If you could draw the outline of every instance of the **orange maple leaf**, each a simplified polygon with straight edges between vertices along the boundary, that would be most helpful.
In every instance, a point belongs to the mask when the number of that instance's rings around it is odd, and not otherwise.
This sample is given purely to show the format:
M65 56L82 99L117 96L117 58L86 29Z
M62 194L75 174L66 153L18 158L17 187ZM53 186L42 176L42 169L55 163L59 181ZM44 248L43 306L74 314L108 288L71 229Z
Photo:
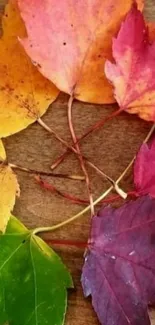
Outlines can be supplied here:
M24 47L31 58L38 65L38 69L61 90L71 95L80 100L89 102L100 103L110 103L114 102L112 88L109 84L104 74L104 65L106 60L111 58L112 37L116 34L120 26L121 21L130 9L134 1L130 0L70 0L72 1L64 0L36 0L18 0L20 10L26 26L28 37L21 41ZM141 9L143 6L143 1L139 0L138 3Z

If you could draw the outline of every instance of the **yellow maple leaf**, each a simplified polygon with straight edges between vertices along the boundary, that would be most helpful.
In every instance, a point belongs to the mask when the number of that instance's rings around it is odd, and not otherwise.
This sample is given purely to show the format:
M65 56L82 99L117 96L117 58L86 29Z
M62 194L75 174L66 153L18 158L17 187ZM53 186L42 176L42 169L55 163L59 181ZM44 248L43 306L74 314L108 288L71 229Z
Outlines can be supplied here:
M15 202L16 196L19 196L20 192L18 182L16 176L12 170L9 165L3 165L3 162L0 166L0 231L4 232L6 228L8 222L10 218L11 212L13 209Z
M4 146L2 140L0 140L0 161L2 161L6 159L6 154Z
M9 165L8 165L4 162L6 159L6 154L4 146L2 141L0 138L0 158L1 162L0 167L0 231L3 232L5 231L6 227L11 215L15 202L16 196L20 196L20 191L18 183L16 176Z
M3 34L2 38L0 40L0 137L5 137L21 130L25 128L36 120L45 113L48 107L56 98L59 92L53 84L41 75L37 68L34 66L22 47L19 41L18 37L22 37L26 36L26 33L23 21L21 20L16 1L11 0L5 9L5 12L2 20Z

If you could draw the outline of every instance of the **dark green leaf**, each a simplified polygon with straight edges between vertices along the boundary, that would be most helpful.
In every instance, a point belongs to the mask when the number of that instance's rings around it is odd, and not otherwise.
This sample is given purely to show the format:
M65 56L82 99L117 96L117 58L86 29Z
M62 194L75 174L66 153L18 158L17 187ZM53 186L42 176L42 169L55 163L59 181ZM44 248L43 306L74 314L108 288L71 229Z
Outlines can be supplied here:
M71 276L55 252L38 237L34 235L23 226L16 218L12 217L9 223L5 234L0 235L0 325L3 325L7 320L10 325L59 325L63 324L66 311L67 301L67 288L73 287Z

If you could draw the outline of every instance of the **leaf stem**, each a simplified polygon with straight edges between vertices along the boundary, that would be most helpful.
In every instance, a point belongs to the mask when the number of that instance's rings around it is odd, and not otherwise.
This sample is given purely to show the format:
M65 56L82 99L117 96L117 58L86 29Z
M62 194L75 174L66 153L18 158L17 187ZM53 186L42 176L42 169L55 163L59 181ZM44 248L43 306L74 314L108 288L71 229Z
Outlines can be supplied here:
M154 123L151 128L145 139L144 139L143 143L147 143L150 138L152 135L155 129L155 123Z
M36 183L37 182L40 186L40 187L52 193L56 193L57 195L66 199L72 202L73 203L82 205L84 204L88 205L89 203L89 201L83 200L79 198L74 196L67 193L64 193L59 190L52 184L48 183L48 182L43 180L40 176L36 175L38 176L35 176Z
M70 240L63 240L47 239L45 238L44 240L47 244L52 245L62 245L74 247L74 246L80 248L86 248L88 244L87 242L72 241Z
M34 229L32 232L35 235L39 233L46 232L50 232L56 230L73 222L78 219L90 210L90 205L75 215L60 223L52 226L50 227L42 227ZM113 186L111 186L99 197L94 201L94 206L98 204L100 202L113 190ZM118 184L123 178L131 167L134 161L136 156L135 156L128 165L127 167L119 177L116 181L116 184ZM155 125L154 123L150 130L143 142L144 143L145 143L149 140L153 133L155 129Z
M72 114L72 110L74 97L72 96L70 96L68 103L68 122L71 135L74 145L78 154L79 161L81 166L81 168L85 177L86 185L89 198L90 203L91 215L92 216L94 215L94 211L93 198L91 190L90 180L89 177L82 154L81 155L81 150L79 145L77 139L74 128L73 123Z
M74 180L84 181L85 179L85 177L80 175L73 175L58 173L49 172L39 171L39 170L37 171L33 169L28 168L20 166L15 164L9 163L9 166L13 169L15 169L31 174L44 176L58 178L62 178Z
M56 193L57 195L66 199L75 204L82 205L87 205L89 204L89 200L85 200L75 196L71 195L67 193L62 192L59 190L52 184L44 180L38 175L36 175L35 178L36 182L38 183L40 187L52 193ZM117 200L122 199L122 198L120 195L116 195L102 201L98 204L100 205L104 203L108 203L113 202ZM136 195L140 194L134 191L132 191L127 193L127 196L131 195L134 196L138 196Z
M33 230L33 234L35 234L43 232L50 232L60 228L66 225L71 223L81 217L81 216L89 211L91 207L90 206L90 205L88 206L77 214L58 224L50 227L45 227L35 228L37 229ZM102 200L112 191L113 187L112 185L108 190L103 193L98 199L94 201L94 206L96 205Z

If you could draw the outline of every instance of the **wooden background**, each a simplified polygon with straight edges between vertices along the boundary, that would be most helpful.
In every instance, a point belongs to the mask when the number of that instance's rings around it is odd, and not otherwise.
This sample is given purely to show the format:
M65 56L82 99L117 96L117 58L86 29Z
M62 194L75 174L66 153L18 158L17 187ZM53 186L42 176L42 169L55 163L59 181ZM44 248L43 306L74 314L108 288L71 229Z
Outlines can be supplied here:
M116 179L128 164L138 149L142 141L145 137L151 125L143 121L136 117L125 113L107 124L104 128L94 133L84 140L82 147L82 151L97 165L110 176ZM47 226L56 224L75 214L83 208L75 205L53 194L41 189L35 182L32 176L19 172L17 172L21 190L21 197L18 199L13 213L20 218L28 228L34 228L40 226ZM46 171L50 171L49 167L52 162L64 149L60 143L59 143L36 123L23 131L4 140L5 145L9 162L19 164L23 166ZM64 246L54 246L55 251L61 256L73 276L75 287L75 291L69 293L69 304L67 316L66 325L98 325L98 320L92 308L90 299L84 299L80 283L81 270L83 262L83 249ZM86 129L97 121L113 112L116 108L116 105L111 106L86 104L74 101L74 118L75 128L78 136L82 135ZM49 109L43 120L65 139L70 142L70 137L67 122L67 104L68 96L62 93L57 100ZM60 239L80 241L87 241L90 224L90 214L84 216L76 222L52 233L42 236L46 239ZM86 193L84 183L72 181L48 179L61 190L86 198ZM76 157L72 153L56 171L61 172L82 174ZM101 178L90 169L89 170L94 195L94 199L101 194L109 185L105 180ZM151 20L155 19L155 5L154 0L146 0L145 12L147 19ZM122 181L122 186L124 190L132 189L132 178L130 174ZM1 12L6 2L5 0L0 0ZM155 315L153 324L155 324Z

